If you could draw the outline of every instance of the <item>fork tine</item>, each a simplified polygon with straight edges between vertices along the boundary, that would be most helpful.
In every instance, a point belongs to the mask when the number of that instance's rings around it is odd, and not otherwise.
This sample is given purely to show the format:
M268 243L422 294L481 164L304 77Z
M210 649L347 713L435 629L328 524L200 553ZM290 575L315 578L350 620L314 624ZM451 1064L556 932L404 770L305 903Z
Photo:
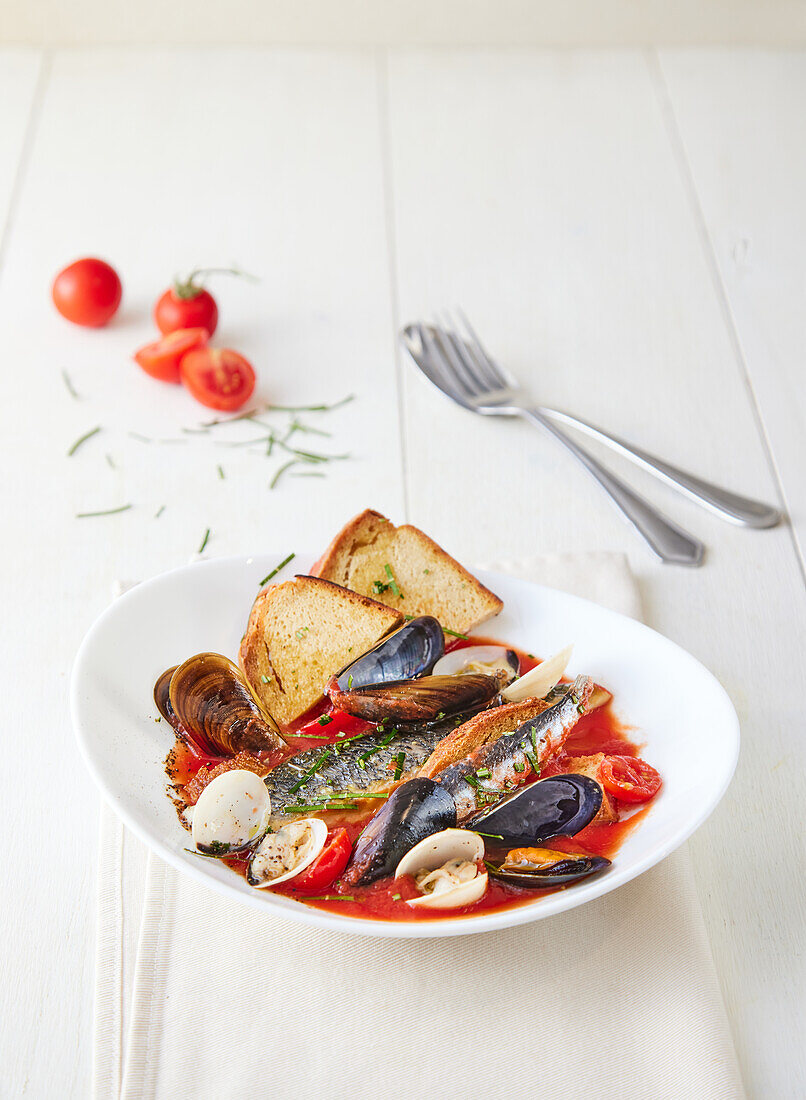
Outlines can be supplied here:
M425 324L419 324L417 328L426 353L425 361L431 365L431 370L421 366L435 384L453 400L461 404L466 402L467 398L466 392L462 391L441 347L437 343L435 336L436 330Z
M490 381L489 373L484 366L472 352L454 320L450 311L446 309L443 314L445 329L465 370L472 380L476 388L476 396L481 396L495 384Z
M446 373L450 373L454 387L458 386L463 389L465 398L470 397L476 397L483 389L468 369L458 350L455 336L437 324L434 329L436 343L442 354L443 364Z
M469 348L477 358L485 366L492 384L498 388L505 389L512 386L511 380L507 379L498 365L489 355L472 325L462 309L457 306L456 311L460 318L466 332L470 338Z

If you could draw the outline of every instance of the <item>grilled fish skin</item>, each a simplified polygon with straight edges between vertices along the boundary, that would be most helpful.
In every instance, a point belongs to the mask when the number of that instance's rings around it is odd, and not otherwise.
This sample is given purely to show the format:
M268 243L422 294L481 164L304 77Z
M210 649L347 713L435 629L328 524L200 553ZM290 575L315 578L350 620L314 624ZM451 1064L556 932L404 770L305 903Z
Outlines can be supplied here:
M504 734L432 777L449 791L456 802L458 823L466 821L476 812L494 803L504 792L515 789L535 770L533 761L540 767L559 749L585 709L594 687L593 679L580 675L567 689L559 700L536 717L525 722L511 733Z
M449 720L428 727L420 726L406 730L394 727L367 734L361 737L303 751L272 769L265 779L272 805L271 820L281 822L302 814L298 811L287 812L286 807L318 803L346 793L384 793L416 774L433 750L436 744L455 728L455 720ZM306 812L306 816L316 816L315 812ZM369 809L373 804L366 801L365 806Z

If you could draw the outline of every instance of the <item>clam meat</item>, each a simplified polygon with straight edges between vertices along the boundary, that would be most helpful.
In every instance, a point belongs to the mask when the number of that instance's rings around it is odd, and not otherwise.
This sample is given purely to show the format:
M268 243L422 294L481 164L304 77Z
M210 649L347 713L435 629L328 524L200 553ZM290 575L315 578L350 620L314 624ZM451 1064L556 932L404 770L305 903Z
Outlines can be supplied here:
M421 895L406 901L411 908L428 908L451 909L472 904L480 899L487 889L488 873L478 870L478 862L484 857L484 843L480 836L461 829L449 828L423 839L403 857L396 869L395 878L411 875Z
M305 818L288 823L275 832L267 832L252 854L247 867L246 877L249 884L257 888L271 887L294 878L312 864L324 847L328 830L324 822L317 818Z

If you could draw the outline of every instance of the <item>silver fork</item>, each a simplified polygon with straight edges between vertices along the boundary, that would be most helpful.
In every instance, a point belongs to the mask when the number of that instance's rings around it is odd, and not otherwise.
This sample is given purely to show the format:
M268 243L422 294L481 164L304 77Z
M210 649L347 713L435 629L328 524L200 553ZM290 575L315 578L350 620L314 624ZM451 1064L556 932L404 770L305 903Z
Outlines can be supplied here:
M446 328L414 323L403 329L400 338L418 367L444 394L467 409L484 415L519 416L544 428L566 446L607 492L624 515L636 528L656 554L665 562L697 566L703 561L704 545L664 516L647 501L604 467L582 447L563 432L541 407L532 405L523 396L517 383L505 373L486 351L467 320L463 318L466 336L460 337L451 322Z

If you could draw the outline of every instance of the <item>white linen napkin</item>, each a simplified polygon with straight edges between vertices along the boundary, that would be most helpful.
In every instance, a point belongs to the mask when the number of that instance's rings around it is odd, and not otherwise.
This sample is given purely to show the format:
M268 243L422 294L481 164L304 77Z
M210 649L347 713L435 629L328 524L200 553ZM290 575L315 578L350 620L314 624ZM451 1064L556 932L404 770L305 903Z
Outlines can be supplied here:
M211 1100L256 1095L340 1098L470 1094L492 1098L541 1096L545 1100L680 1100L685 1097L734 1100L744 1094L686 851L680 851L638 879L571 912L501 932L438 940L384 940L316 930L257 912L220 897L149 854L131 1003L127 1004L128 971L143 863L143 848L103 812L96 992L95 1097L140 1100L163 1097ZM592 554L506 562L496 567L583 595L635 617L641 613L636 585L621 555ZM122 1034L128 1035L120 1089Z

